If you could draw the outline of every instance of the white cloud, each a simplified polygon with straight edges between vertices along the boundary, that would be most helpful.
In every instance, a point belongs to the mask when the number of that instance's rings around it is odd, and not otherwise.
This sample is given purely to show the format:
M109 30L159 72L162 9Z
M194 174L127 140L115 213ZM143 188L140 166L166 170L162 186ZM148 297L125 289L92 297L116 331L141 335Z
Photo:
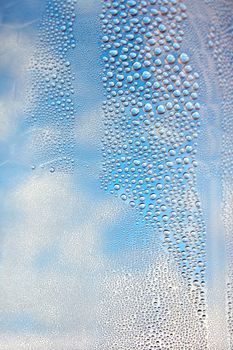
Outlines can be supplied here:
M85 350L90 349L90 343L89 339L86 334L79 334L78 338L77 335L72 333L73 334L69 334L62 336L40 336L35 334L29 335L9 335L8 333L0 336L0 342L2 350L10 350L14 349L21 350L52 350L56 349L77 350Z
M11 82L12 87L5 91L0 98L0 140L5 140L11 133L15 131L18 117L22 111L26 104L25 93L25 77L24 72L26 68L29 58L32 53L32 44L29 35L21 34L13 28L4 28L0 33L0 40L1 44L0 51L0 71L7 75L7 79Z
M89 334L93 332L93 324L95 324L97 299L96 290L93 285L98 288L98 275L105 262L101 257L101 232L107 223L116 221L120 208L112 196L100 202L95 200L78 185L73 184L71 175L49 174L45 176L42 172L37 175L29 176L24 182L8 194L7 206L14 215L14 219L5 230L1 244L0 284L1 288L0 306L1 312L13 315L24 312L48 329L48 332L57 332L61 335L65 332L80 332L85 328ZM40 269L36 267L35 262L40 252L51 247L56 247L58 253L55 261L47 267ZM67 345L66 349L74 348ZM7 342L11 343L11 336ZM29 348L25 344L25 349Z
M101 145L101 138L103 134L103 112L100 105L99 107L98 105L93 108L87 112L82 115L78 116L76 124L75 131L76 138L78 143L80 143L88 148L99 146Z

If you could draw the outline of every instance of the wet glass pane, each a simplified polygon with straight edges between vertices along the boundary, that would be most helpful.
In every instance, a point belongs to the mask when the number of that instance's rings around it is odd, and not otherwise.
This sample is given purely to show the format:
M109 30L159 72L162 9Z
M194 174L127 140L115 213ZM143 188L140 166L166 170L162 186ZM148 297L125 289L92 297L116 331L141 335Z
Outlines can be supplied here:
M233 350L233 208L233 150L233 0L0 0L0 7L0 304L0 350Z

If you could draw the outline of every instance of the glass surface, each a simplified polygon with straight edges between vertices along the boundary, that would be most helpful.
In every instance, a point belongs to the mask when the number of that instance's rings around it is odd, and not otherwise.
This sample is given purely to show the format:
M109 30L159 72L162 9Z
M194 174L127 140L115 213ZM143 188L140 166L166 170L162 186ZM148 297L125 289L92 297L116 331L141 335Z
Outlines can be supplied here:
M0 299L0 350L233 350L233 212L232 208L233 198L233 49L233 0L0 0Z

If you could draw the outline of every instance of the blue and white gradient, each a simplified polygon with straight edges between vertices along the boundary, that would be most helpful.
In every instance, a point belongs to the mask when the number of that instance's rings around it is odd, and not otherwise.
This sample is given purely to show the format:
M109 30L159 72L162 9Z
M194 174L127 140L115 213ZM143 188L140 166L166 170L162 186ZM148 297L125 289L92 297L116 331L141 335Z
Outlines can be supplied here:
M200 203L201 241L195 246L200 266L193 272L182 273L183 261L164 242L162 223L152 224L145 219L144 212L122 199L122 192L115 191L113 179L117 169L111 166L104 175L107 130L104 110L106 95L104 60L110 49L104 49L102 26L104 5L113 16L118 1L84 0L26 0L0 1L0 244L0 350L61 350L127 350L138 349L206 350L230 350L233 344L231 307L232 293L232 203L231 187L232 163L231 127L232 91L227 87L233 85L231 53L232 29L230 24L233 14L233 7L230 1L219 0L207 1L194 0L144 1L119 1L130 8L139 6L175 7L177 3L185 4L186 13L181 50L189 53L192 66L199 75L200 90L198 96L201 117L195 146L197 151L194 189ZM190 284L189 275L198 271L204 264L206 268L201 293L195 294L195 281ZM179 241L176 248L187 256L191 239L187 233L190 223L183 234L188 246ZM206 310L200 310L190 296L200 294ZM130 106L125 111L126 121L131 123ZM153 332L154 344L147 342ZM57 9L61 5L65 12ZM102 181L105 175L108 183Z

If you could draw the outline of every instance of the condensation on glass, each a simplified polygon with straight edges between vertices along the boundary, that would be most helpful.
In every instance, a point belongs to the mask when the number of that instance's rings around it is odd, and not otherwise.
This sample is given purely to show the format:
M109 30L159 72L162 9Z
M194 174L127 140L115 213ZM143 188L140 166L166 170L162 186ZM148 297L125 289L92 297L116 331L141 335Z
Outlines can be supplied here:
M1 1L0 35L1 41L0 70L1 82L0 127L1 213L0 284L0 349L118 350L229 350L233 348L233 258L232 217L233 83L232 62L233 4L231 0L35 0Z

